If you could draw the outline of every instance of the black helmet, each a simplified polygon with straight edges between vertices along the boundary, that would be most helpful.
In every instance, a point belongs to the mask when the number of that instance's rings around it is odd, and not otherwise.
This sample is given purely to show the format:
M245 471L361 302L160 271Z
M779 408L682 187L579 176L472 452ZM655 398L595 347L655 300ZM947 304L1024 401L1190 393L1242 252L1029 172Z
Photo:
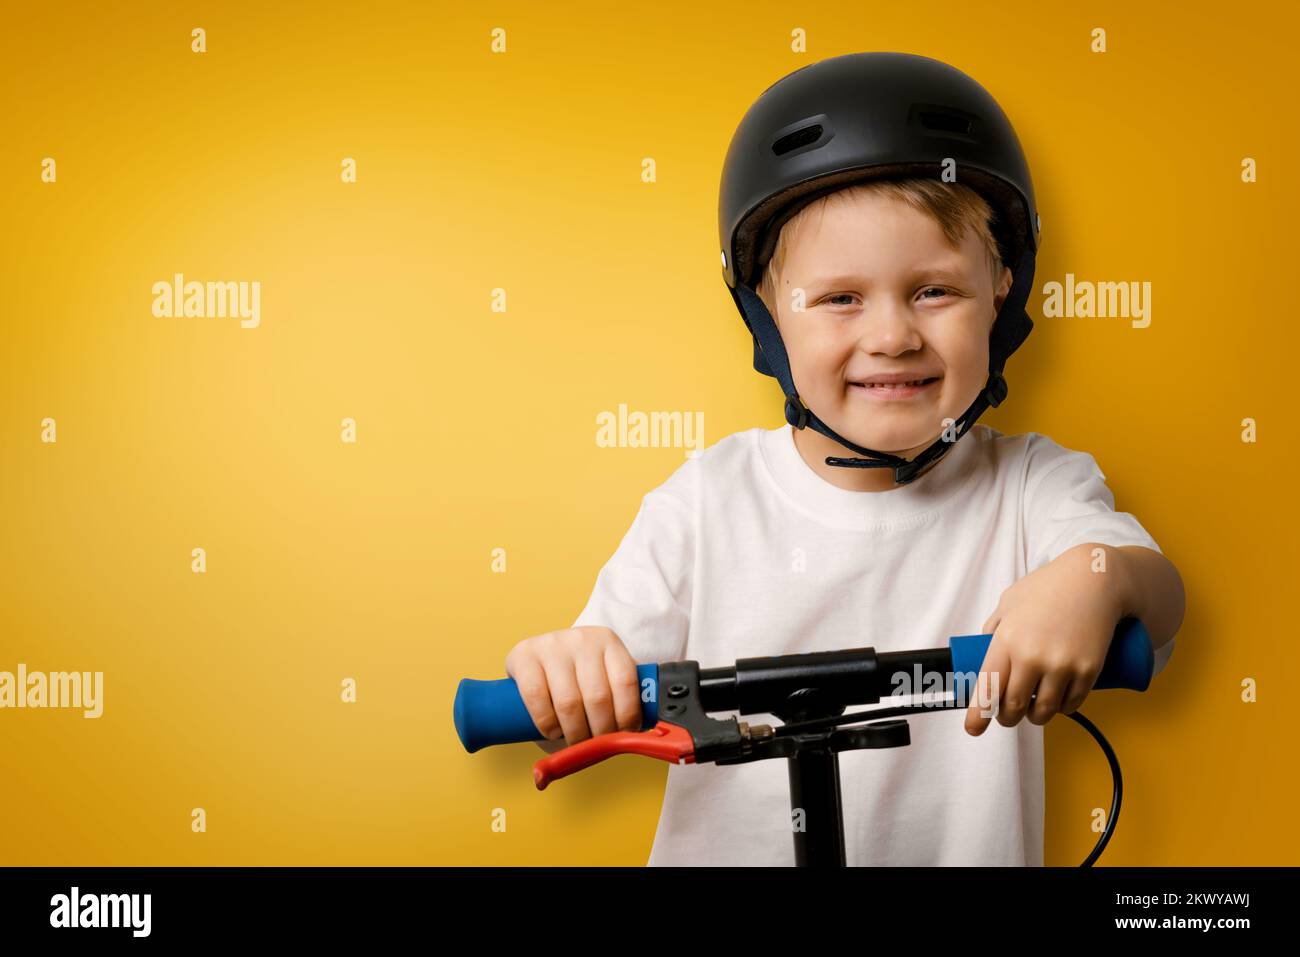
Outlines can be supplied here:
M779 381L786 396L785 418L795 429L809 426L866 458L827 457L826 464L850 467L893 467L896 484L910 483L940 458L974 423L988 406L998 406L1008 393L1002 366L1028 335L1033 325L1024 308L1033 279L1040 224L1027 162L1011 124L992 96L975 80L950 65L928 57L896 52L866 52L828 58L795 71L767 88L742 118L728 149L720 181L719 222L724 278L754 339L754 369ZM813 199L858 182L884 178L940 177L946 168L982 195L994 210L992 229L1004 264L1013 268L1013 283L990 332L989 377L983 390L958 421L954 439L939 438L913 460L860 447L836 434L803 405L793 382L786 352L773 319L755 289L775 246L781 226Z

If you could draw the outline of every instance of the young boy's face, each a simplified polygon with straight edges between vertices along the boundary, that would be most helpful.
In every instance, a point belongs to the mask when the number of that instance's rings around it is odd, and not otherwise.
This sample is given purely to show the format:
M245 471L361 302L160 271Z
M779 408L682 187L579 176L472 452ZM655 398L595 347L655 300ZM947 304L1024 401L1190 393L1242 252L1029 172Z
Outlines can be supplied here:
M944 418L959 418L987 381L989 336L996 314L1011 286L1011 270L1004 268L995 290L985 249L973 230L967 230L959 249L950 248L939 225L930 216L904 202L880 195L857 195L849 202L826 205L822 219L813 213L789 246L776 296L778 326L789 356L793 379L805 404L836 432L861 446L911 457L940 437ZM933 379L927 385L890 391L862 384L875 376L901 372L908 379ZM793 294L803 289L803 309L795 312Z

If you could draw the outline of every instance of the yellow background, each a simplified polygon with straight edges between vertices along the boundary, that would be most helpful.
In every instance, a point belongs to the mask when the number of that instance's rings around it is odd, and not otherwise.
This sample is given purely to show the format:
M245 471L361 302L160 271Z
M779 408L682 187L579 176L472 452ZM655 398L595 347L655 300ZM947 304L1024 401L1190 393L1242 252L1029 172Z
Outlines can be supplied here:
M0 864L644 864L652 840L666 766L624 757L537 793L531 743L465 755L451 726L451 700L459 677L501 677L505 652L521 638L571 624L645 494L682 462L682 449L597 448L594 417L602 410L703 410L708 445L737 430L782 423L779 387L750 368L751 344L720 277L715 208L721 159L741 113L774 80L817 59L860 50L906 50L946 60L986 85L1014 121L1031 162L1044 225L1029 341L1009 363L1010 400L982 420L1005 432L1040 431L1097 457L1122 509L1136 514L1183 573L1190 604L1174 657L1147 695L1095 695L1083 709L1114 743L1125 769L1124 813L1104 864L1280 864L1296 862L1293 602L1297 574L1293 436L1295 139L1294 11L1195 2L1145 10L1130 4L813 4L392 4L27 4L10 10L1 40L3 352L0 362L0 670L103 670L106 713L95 722L74 711L0 711ZM1047 863L1076 864L1092 845L1089 811L1110 801L1106 763L1082 729L1060 718L1048 727ZM190 279L262 282L261 328L221 320L153 318L151 284L181 271ZM1152 325L1139 331L1122 319L1041 319L1043 282L1077 279L1152 282ZM1242 157L1259 161L1259 183L1240 182ZM1107 29L1109 52L1090 53L1090 30ZM358 420L358 444L339 441L342 418ZM359 182L339 182L344 156L357 158ZM39 442L44 417L58 420L58 444ZM358 703L340 703L342 678L358 680ZM191 548L207 549L208 573L190 572ZM1258 444L1240 441L1242 418L1259 421ZM492 28L507 29L508 53L490 53ZM191 28L206 28L208 53L191 53ZM57 159L58 183L39 181L43 157ZM208 833L191 833L193 807L207 809ZM508 313L489 310L494 287L508 290ZM808 53L789 51L793 28L807 30ZM640 181L642 157L657 160L657 183ZM1259 702L1239 701L1246 677L1258 680ZM490 572L495 547L508 550L508 572ZM495 807L507 809L507 833L490 830Z

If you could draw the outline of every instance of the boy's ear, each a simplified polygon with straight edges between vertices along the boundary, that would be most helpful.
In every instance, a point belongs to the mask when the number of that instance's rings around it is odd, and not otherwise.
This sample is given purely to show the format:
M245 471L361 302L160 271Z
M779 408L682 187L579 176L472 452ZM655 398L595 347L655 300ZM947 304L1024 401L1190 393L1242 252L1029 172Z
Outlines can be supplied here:
M1013 283L1013 274L1010 268L1004 266L1000 282L995 292L994 303L994 318L999 313Z

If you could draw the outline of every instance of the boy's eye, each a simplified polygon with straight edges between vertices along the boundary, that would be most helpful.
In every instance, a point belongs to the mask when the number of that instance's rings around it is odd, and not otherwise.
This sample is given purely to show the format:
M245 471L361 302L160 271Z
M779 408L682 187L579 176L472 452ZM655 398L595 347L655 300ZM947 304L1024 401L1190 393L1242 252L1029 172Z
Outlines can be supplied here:
M924 287L921 292L923 299L932 299L942 298L949 295L949 290L944 287ZM820 301L824 303L850 305L854 294L845 293L840 294L833 294L825 297ZM934 292L938 294L937 296L931 296L927 294ZM837 303L836 300L850 300L846 302Z

